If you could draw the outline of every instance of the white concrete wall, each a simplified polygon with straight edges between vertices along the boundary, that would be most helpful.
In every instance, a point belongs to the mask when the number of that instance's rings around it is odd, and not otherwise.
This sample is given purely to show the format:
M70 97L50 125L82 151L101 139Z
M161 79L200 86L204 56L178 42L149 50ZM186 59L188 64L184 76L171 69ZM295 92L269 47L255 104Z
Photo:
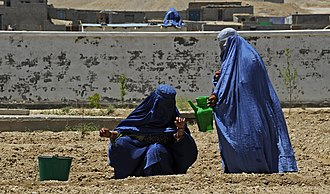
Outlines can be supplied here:
M99 93L105 103L120 101L119 76L123 73L127 78L127 86L125 100L129 102L138 102L145 98L159 83L166 83L176 87L179 97L188 98L194 98L201 95L209 95L212 89L211 78L214 71L220 67L216 37L216 32L165 32L157 33L137 32L133 33L105 32L76 32L10 32L2 31L0 35L0 99L2 104L23 103L45 104L68 103L75 103L79 101L85 101L95 93ZM240 32L261 54L267 66L268 72L282 102L288 102L286 87L280 73L286 66L285 48L290 50L292 66L298 70L297 87L294 91L293 95L295 103L307 103L328 105L330 98L330 30L318 31L294 31Z

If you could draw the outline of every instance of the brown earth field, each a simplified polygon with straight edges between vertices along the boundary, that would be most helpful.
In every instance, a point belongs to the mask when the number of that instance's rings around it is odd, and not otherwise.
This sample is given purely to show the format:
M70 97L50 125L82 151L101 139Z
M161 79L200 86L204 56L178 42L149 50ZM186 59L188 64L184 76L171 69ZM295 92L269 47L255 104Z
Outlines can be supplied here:
M0 132L0 193L282 193L330 193L330 108L318 109L304 108L291 109L290 115L288 109L284 109L286 119L292 144L295 151L299 172L295 173L271 174L224 174L222 171L216 130L209 132L199 132L196 124L189 125L198 147L199 153L197 161L191 166L186 174L178 175L143 177L129 177L125 179L117 180L113 178L114 172L112 167L107 165L107 155L108 139L100 138L97 131L86 132L78 131L64 131L58 132L46 131ZM39 181L38 156L51 156L56 154L60 156L68 156L73 157L70 174L68 181Z
M178 10L187 10L189 2L222 2L226 0L168 0L164 1L156 0L78 0L48 0L48 3L52 5L57 8L69 8L87 10L102 10L125 11L167 11L171 6ZM234 0L228 1L229 2L242 2L242 5L252 5L254 8L254 14L260 16L287 16L297 13L322 13L317 10L313 10L313 8L330 8L330 0L315 0L311 1L301 0L285 0L284 3L276 3L266 2L255 0ZM312 9L305 9L310 8Z

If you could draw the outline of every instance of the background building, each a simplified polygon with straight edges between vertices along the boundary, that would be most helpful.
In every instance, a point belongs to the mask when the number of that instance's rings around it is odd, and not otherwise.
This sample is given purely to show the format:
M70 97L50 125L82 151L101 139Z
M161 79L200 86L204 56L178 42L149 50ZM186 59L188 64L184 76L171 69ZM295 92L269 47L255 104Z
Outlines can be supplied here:
M163 22L166 11L142 11L90 10L66 8L58 8L48 4L47 0L0 0L0 30L15 30L38 31L81 31L83 24L86 28L83 30L102 31L177 31L178 29L173 27L159 28ZM222 2L205 1L201 2L189 2L186 10L177 10L186 25L179 31L219 31L226 27L232 27L238 30L277 30L300 29L322 29L330 25L329 18L329 14L301 14L296 13L289 16L262 16L254 14L254 6L245 4L243 6L241 2ZM268 0L267 6L283 3L283 0Z
M34 31L38 30L42 31L55 30L65 30L65 25L54 25L51 21L48 16L48 11L49 5L47 5L47 0L5 0L0 3L0 29L5 30L21 30Z

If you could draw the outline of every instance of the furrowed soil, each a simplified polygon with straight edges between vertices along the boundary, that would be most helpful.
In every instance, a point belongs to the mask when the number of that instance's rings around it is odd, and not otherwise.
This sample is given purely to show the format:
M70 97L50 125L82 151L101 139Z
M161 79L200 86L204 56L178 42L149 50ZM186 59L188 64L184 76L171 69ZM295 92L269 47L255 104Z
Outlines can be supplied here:
M100 138L97 131L88 132L80 131L64 131L60 132L44 131L10 132L0 132L0 193L282 193L330 193L330 109L291 109L291 113L284 109L290 136L291 142L295 151L299 172L295 173L273 174L224 174L222 171L216 130L209 132L199 132L196 124L189 125L198 147L199 153L197 161L192 165L186 174L178 175L143 177L131 177L119 180L113 178L113 168L107 165L107 157L108 139ZM38 156L51 156L56 154L62 156L69 156L73 158L70 174L68 181L39 181Z

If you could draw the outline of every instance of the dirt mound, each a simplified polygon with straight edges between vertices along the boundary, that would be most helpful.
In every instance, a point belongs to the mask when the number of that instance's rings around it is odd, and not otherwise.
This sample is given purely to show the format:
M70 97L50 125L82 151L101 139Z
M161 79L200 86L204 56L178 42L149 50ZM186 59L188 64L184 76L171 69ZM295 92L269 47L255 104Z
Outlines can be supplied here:
M187 10L189 2L194 2L190 0L169 0L165 2L156 0L132 0L128 1L112 0L78 0L80 1L72 0L49 0L48 3L53 5L58 8L72 8L76 9L99 10L104 10L127 11L167 11L171 6L178 10ZM293 14L297 12L302 13L307 13L310 11L304 10L304 7L318 7L330 6L330 2L327 0L321 0L311 1L307 3L305 0L286 0L284 5L282 4L249 0L241 0L243 5L249 4L254 6L254 11L256 15L279 16L287 16ZM224 0L212 0L217 2L221 2ZM210 2L210 0L198 0L201 1L205 1Z
M257 16L289 16L296 13L308 13L310 12L306 10L297 5L298 4L293 3L279 4L275 3L263 2L249 2L250 5L253 5L254 9L254 14Z
M187 174L181 175L146 177L131 177L121 180L113 179L113 169L107 165L107 154L108 140L98 137L98 132L53 132L49 131L29 132L0 132L0 175L0 193L295 193L328 193L330 189L330 109L293 109L290 116L285 112L291 140L295 153L299 170L299 173L277 174L226 174L222 173L216 130L205 133L197 131L197 125L189 125L199 149L199 155L197 160L189 170ZM70 174L69 181L39 181L37 157L41 155L56 155L73 157L73 161Z

